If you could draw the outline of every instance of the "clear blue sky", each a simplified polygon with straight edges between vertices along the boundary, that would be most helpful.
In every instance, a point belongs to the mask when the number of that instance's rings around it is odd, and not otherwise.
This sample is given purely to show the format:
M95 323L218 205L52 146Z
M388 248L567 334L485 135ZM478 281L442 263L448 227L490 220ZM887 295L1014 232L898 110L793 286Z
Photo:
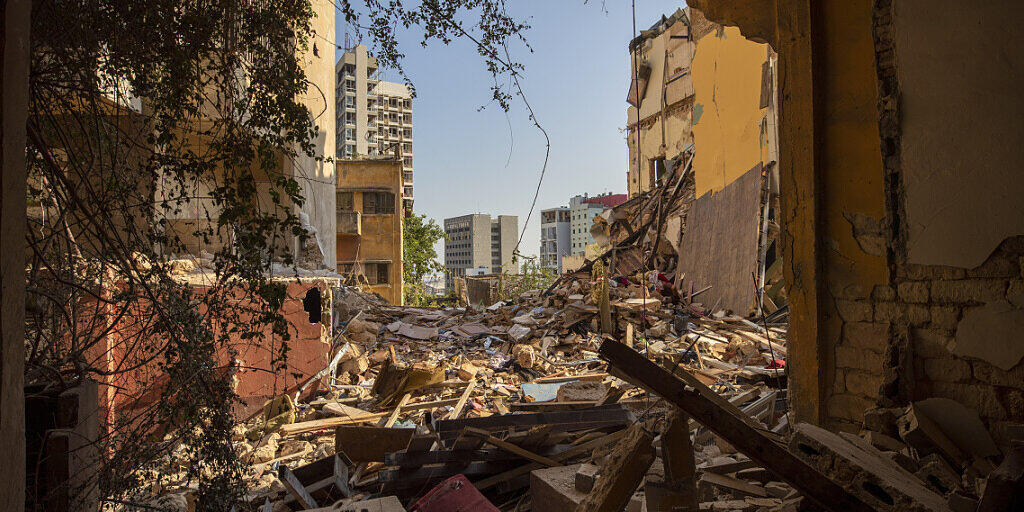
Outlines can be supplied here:
M521 46L512 47L513 57L526 66L520 83L539 120L551 137L550 159L534 213L529 222L519 250L526 255L537 255L539 244L539 210L566 204L572 194L626 193L627 148L624 135L629 68L628 41L633 37L631 3L626 0L561 0L515 0L508 3L511 15L527 19L532 28L525 33L534 53ZM413 117L415 212L425 214L441 224L444 218L473 213L518 215L521 231L533 197L544 156L544 137L530 122L522 100L516 97L507 116L496 104L488 104L493 80L471 42L458 39L448 46L436 42L422 49L418 32L399 33L406 73L416 88ZM685 5L683 0L636 0L637 30L649 28L655 21ZM343 43L346 31L354 38L357 31L336 16L336 32L339 45ZM389 72L384 79L401 82L397 72Z

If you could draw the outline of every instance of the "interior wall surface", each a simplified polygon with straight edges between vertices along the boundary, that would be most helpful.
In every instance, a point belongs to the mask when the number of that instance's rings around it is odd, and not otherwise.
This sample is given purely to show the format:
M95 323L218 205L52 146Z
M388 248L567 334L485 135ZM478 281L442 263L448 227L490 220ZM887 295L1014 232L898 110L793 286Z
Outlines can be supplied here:
M1024 96L1020 92L1024 75L1024 53L1015 50L1024 46L1024 3L1009 1L897 0L893 2L894 49L901 96L902 175L905 192L908 263L974 268L982 263L1006 237L1024 233L1024 180L1020 179L1024 147L1019 141L1024 129Z
M691 68L694 94L694 104L691 116L694 150L693 167L697 198L703 196L706 192L720 190L762 162L760 126L766 110L760 106L763 65L768 59L768 45L751 41L743 37L737 27L725 27L707 34L698 41Z
M336 136L334 52L334 46L324 47L324 40L333 41L335 32L334 4L327 0L312 0L311 5L315 13L311 26L317 36L310 38L308 51L298 55L310 84L305 94L299 98L312 115L316 130L313 142L313 156L299 154L292 163L293 175L300 184L305 201L300 211L308 216L310 225L315 229L323 256L323 265L329 268L336 268L336 243L335 166L333 161L336 153Z

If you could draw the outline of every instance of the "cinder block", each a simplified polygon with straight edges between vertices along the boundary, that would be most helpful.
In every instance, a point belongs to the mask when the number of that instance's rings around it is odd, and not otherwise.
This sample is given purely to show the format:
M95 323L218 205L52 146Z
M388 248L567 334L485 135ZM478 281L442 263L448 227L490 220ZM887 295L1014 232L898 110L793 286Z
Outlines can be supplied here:
M796 426L789 446L792 452L820 471L827 475L844 488L878 511L921 511L950 512L945 499L926 488L919 480L862 439L854 435L838 435L812 425L801 423Z
M577 472L584 464L577 464L570 466L553 467L535 470L530 473L530 485L532 500L536 509L541 510L573 511L588 494L576 490L575 483L575 476Z

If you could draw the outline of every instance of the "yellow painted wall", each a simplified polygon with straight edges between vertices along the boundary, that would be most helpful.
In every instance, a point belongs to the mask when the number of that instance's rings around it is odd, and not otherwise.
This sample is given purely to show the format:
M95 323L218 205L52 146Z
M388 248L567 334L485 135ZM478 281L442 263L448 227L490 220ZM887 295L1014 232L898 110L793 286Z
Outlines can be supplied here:
M394 194L396 202L393 214L361 214L361 236L337 233L337 252L338 264L383 261L391 261L389 284L367 286L368 290L379 294L393 304L403 304L402 267L403 263L402 232L402 209L400 204L402 189L402 161L390 159L370 160L339 160L337 164L338 170L338 191L351 191L353 195L353 207L355 211L363 212L363 194L372 191L386 191ZM355 259L342 257L346 247L358 242L358 252Z
M692 76L695 98L691 117L695 153L693 169L698 197L710 190L717 191L763 161L761 156L767 152L762 148L761 123L768 109L760 108L762 65L767 59L769 46L744 39L737 27L725 27L724 30L710 32L698 41L692 65Z

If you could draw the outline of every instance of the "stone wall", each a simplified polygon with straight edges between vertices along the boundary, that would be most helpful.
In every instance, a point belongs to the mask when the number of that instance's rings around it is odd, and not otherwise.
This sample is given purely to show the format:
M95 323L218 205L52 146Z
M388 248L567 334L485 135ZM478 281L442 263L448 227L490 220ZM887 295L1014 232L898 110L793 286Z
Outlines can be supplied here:
M1014 307L1024 307L1024 235L1006 240L983 264L974 269L906 264L896 265L891 285L876 286L867 300L835 299L835 309L843 322L839 341L835 348L835 379L826 412L832 425L852 430L858 428L864 411L877 404L888 406L935 396L953 399L976 410L997 439L1005 438L1005 429L1013 422L1024 422L1024 365L1018 363L1007 371L996 365L1013 364L1002 360L989 361L954 354L958 329L965 315L982 307L1005 300ZM1009 344L1012 340L990 339L992 344Z

